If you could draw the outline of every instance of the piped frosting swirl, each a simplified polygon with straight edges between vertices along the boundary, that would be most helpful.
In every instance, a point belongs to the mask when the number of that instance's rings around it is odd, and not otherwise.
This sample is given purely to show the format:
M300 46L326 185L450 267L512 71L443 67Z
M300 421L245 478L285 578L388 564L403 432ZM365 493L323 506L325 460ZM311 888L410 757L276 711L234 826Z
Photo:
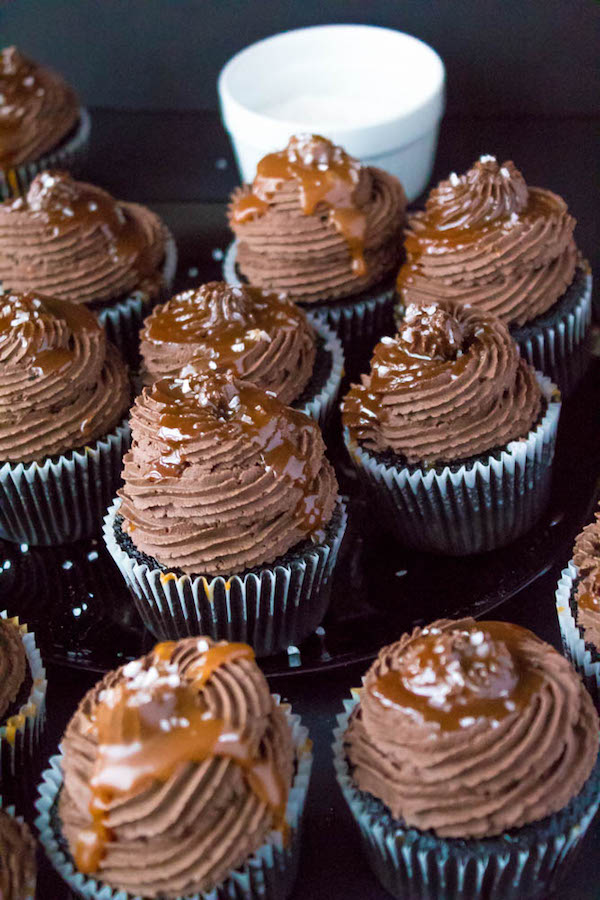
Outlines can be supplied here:
M35 841L27 825L10 815L7 811L0 809L0 897L4 900L27 900L35 896L36 876Z
M67 727L62 743L64 782L59 811L64 832L79 870L94 875L113 887L144 897L177 897L210 890L259 847L273 828L284 829L284 813L293 774L294 754L290 730L283 713L270 695L268 686L248 645L217 643L203 637L159 644L147 656L109 674L86 695Z
M308 303L323 299L337 299L362 291L384 278L399 262L401 229L403 225L406 201L402 187L396 178L374 167L363 166L327 139L316 135L293 136L284 150L267 156L259 162L254 183L234 191L229 211L229 223L239 241L237 259L240 270L250 283L268 290L285 291L295 299Z
M131 414L132 446L124 461L121 513L124 527L137 548L162 564L192 574L233 574L274 560L305 539L320 536L332 516L337 497L337 482L332 468L324 454L324 444L318 426L304 414L283 405L277 398L249 383L236 380L230 373L222 375L194 375L158 381L137 398Z
M576 539L573 554L573 559L579 573L579 581L576 592L577 616L577 623L583 630L585 641L595 646L600 652L600 513L596 513L594 521L586 526Z
M507 623L443 620L404 636L398 642L383 649L365 677L359 706L351 719L345 737L346 752L358 787L382 800L395 818L408 825L447 838L485 838L532 823L565 807L580 791L592 771L598 752L598 717L588 693L567 660L528 630Z
M424 210L409 215L405 245L407 258L398 275L398 293L405 304L451 298L494 313L508 324L522 325L546 312L562 295L573 279L579 255L573 237L575 222L562 198L547 190L528 186L513 162L498 163L494 157L481 157L465 175L453 174L431 191Z
M17 698L26 679L27 667L27 659L21 633L17 624L13 621L0 618L0 719L3 724L8 711Z
M342 418L353 439L374 452L390 451L409 463L429 464L462 460L507 445L510 441L525 437L539 417L541 409L541 392L532 367L519 357L518 349L502 321L483 311L453 301L409 305L397 336L385 338L375 347L370 375L363 375L360 384L352 386L343 403Z
M161 220L149 209L139 204L120 202L100 188L75 180L65 172L47 171L36 175L25 196L0 203L0 281L12 290L40 292L79 304L102 305L135 291L152 298L158 295L163 283L160 269L164 259L167 231Z
M17 48L13 46L2 49L0 57L0 169L6 170L36 160L57 147L76 124L79 113L79 106L76 94L60 75L48 68L37 64L21 54Z
M202 373L231 371L237 376L273 393L284 403L290 403L300 396L311 377L316 353L314 332L303 311L284 295L269 293L250 286L232 287L223 282L212 282L180 294L154 309L145 322L140 334L140 349L149 381L176 375L183 370Z
M11 292L0 296L0 462L32 462L83 447L110 433L126 413L129 404L130 390L127 370L116 349L106 341L105 333L91 311L68 302L32 293L26 294Z

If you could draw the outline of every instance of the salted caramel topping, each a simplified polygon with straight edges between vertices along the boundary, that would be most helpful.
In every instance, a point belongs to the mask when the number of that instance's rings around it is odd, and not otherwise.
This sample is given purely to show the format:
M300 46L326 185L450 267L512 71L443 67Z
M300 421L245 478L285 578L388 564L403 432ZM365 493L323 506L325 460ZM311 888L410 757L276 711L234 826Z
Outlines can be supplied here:
M202 655L189 667L181 669L171 660L177 644L170 642L157 645L149 667L143 667L139 660L123 668L123 680L104 691L96 708L93 726L97 734L98 754L91 783L92 799L90 805L92 826L81 833L75 852L76 865L83 874L92 874L97 871L112 836L106 820L112 801L130 793L139 794L156 782L166 782L180 766L192 763L197 764L214 757L228 757L241 767L250 788L272 812L275 827L282 827L288 791L271 759L257 757L242 734L231 728L227 721L213 717L201 691L217 669L240 659L254 660L254 653L248 645L222 643L211 645L199 637L198 648Z
M469 727L481 719L500 721L510 714L522 712L541 685L540 674L528 666L520 648L526 631L516 626L500 622L482 622L469 627L443 631L434 627L424 629L418 639L410 644L394 669L380 676L369 689L384 706L393 707L415 719L417 723L431 722L448 731Z
M578 607L581 609L596 612L600 612L600 596L589 591L583 591L578 597Z
M347 241L352 260L352 270L358 277L366 274L364 248L367 218L364 212L357 208L354 198L360 175L361 165L341 148L325 138L317 135L299 135L291 138L285 150L270 154L260 160L252 187L252 192L236 199L231 212L234 224L242 224L261 216L267 211L270 201L283 182L293 180L299 184L301 208L306 216L323 213Z

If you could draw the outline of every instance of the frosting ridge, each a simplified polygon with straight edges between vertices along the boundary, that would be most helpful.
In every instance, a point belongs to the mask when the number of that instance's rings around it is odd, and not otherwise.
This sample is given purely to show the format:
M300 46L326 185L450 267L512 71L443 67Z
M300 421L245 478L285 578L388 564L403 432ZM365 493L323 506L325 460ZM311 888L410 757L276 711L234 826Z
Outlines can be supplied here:
M579 581L576 592L577 616L577 623L583 630L585 641L593 644L596 648L600 648L600 514L596 513L594 521L586 526L576 538L573 554L573 560L579 571Z

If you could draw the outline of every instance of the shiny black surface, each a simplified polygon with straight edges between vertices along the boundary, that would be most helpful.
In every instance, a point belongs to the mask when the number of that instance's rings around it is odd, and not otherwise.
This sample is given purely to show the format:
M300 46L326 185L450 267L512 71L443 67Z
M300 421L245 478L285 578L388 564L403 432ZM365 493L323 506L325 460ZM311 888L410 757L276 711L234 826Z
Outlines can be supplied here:
M388 895L376 883L359 848L357 834L334 781L330 750L331 729L351 686L357 685L369 659L380 645L392 639L413 622L470 610L482 615L495 607L494 616L527 626L559 646L553 596L557 576L569 557L573 538L594 507L600 464L600 363L596 362L578 392L569 401L563 412L551 509L539 528L510 548L466 560L447 560L404 552L374 531L355 533L349 543L323 636L310 639L299 653L263 661L273 688L291 702L309 727L315 746L315 764L310 792L301 870L293 900L384 900ZM148 644L116 569L99 543L27 552L16 546L1 545L0 604L22 614L35 627L49 670L48 725L44 741L44 756L54 753L63 729L78 702L97 677L96 673L142 651ZM227 141L214 115L136 114L97 112L94 116L94 142L87 176L123 197L150 203L165 219L178 238L181 259L179 286L219 277L221 253L229 240L224 218L224 199L236 178ZM563 193L580 222L577 236L583 250L597 266L600 245L592 181L599 123L592 120L461 120L449 120L443 125L436 175L445 175L451 168L461 170L483 151L514 159L532 183L544 184ZM600 896L600 830L597 825L585 842L580 865L561 894L561 900L591 900ZM64 900L64 888L45 862L41 863L39 899ZM353 523L376 525L359 509Z

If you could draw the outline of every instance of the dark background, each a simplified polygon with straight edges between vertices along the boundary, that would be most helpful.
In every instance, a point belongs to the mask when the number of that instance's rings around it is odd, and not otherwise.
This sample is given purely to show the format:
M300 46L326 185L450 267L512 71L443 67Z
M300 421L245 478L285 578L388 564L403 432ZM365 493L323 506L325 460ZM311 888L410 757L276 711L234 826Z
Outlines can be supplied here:
M229 57L251 42L286 29L333 22L367 23L405 30L429 43L440 53L448 69L448 112L486 116L504 114L589 115L600 111L600 4L595 0L328 0L90 0L0 0L0 36L3 44L16 43L41 62L54 65L77 87L88 105L126 109L204 109L217 107L216 76Z

